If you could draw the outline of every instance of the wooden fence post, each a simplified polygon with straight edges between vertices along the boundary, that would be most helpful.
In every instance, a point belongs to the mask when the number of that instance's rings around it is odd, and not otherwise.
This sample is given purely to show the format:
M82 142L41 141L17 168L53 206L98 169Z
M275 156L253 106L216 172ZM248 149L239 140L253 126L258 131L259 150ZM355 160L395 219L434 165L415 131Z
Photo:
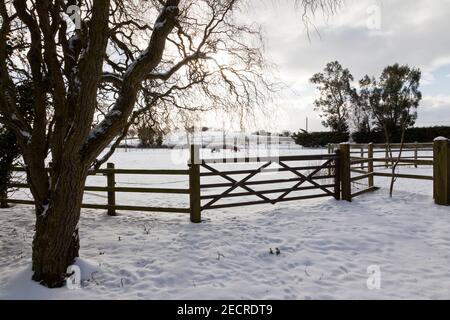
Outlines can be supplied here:
M114 206L109 208L108 209L108 213L107 211L108 216L115 216L117 215L116 211L114 207L116 204L115 195L115 191L113 190L108 190L107 194L108 200L108 206ZM108 169L112 170L107 172L107 187L109 188L113 188L116 186L114 168L115 170L115 166L114 163L107 163L107 169Z
M440 137L434 140L434 167L433 171L434 175L434 195L435 203L439 205L450 205L450 139Z
M223 150L223 158L225 158L225 153L227 148L226 141L226 134L224 130L223 135L223 142L222 146ZM195 145L191 145L191 156L192 154L192 146L193 146Z
M418 168L418 165L416 161L418 160L418 147L417 142L415 142L414 147L415 147L414 152L414 158L415 162L414 164L415 168Z
M341 176L340 171L340 150L336 150L335 153L337 157L337 158L335 161L335 167L334 165L335 173L335 181L334 192L334 196L336 200L341 200ZM332 173L328 174L331 175L331 174Z
M389 160L388 160L390 155L388 151L388 146L386 142L385 147L385 156L386 160L385 164L386 168L389 168Z
M373 143L369 143L368 146L368 173L371 174L368 178L368 184L369 188L374 186L374 175L373 177L374 167L374 163L373 159L374 157L374 150Z
M328 144L327 148L328 146L328 154L331 154L332 153L332 149L331 144ZM331 169L332 168L328 168L328 175L331 175L332 174Z
M362 158L366 157L364 156L365 154L365 149L366 148L362 147L360 149L360 157ZM360 168L361 166L361 170L364 170L365 166L365 163L362 162Z
M340 146L340 162L339 160L340 166L341 188L342 197L340 199L352 202L351 201L351 181L350 158L350 143L341 143Z
M190 221L193 223L201 223L201 206L200 175L200 155L199 157L200 150L198 145L191 145L190 150L189 175L190 202Z

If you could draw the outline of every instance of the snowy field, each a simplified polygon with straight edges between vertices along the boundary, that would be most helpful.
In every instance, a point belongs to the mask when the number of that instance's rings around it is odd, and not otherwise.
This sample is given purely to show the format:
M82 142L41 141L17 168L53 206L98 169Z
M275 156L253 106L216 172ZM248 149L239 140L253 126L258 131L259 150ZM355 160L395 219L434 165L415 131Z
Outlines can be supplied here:
M30 207L18 205L10 209L0 209L0 299L265 299L404 299L408 298L429 299L450 299L450 208L433 205L431 181L401 180L397 182L394 198L389 198L387 188L389 179L376 177L375 183L381 190L354 199L353 203L338 202L331 198L316 199L278 204L207 211L202 213L204 223L191 225L187 214L122 212L118 217L109 217L101 210L83 210L80 224L81 258L78 262L82 271L82 288L77 290L44 288L30 281L31 245L33 234L33 213ZM111 160L119 168L186 168L187 153L164 150L119 150ZM187 207L188 196L117 194L117 204ZM133 176L116 176L117 186L131 186L183 188L188 186L187 177ZM377 266L381 272L381 288L370 291L367 286L369 266ZM86 193L85 203L106 203L103 193ZM281 154L298 154L325 153L327 150L282 150ZM431 168L402 168L401 172L431 175ZM105 185L105 177L90 177L88 185ZM26 193L16 193L13 197L25 199ZM279 248L281 254L269 254L271 249ZM211 152L205 152L204 157L211 157Z

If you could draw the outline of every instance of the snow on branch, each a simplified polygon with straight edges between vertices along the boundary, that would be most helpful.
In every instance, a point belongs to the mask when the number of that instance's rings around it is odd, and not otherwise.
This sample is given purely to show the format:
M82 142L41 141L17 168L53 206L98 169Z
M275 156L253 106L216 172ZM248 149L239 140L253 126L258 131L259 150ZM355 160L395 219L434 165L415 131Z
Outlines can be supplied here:
M88 141L93 140L97 138L99 136L105 133L112 125L116 120L122 116L122 112L120 110L114 109L113 109L106 115L104 120L92 130L89 134Z
M123 78L118 74L108 72L104 72L102 76L102 82L105 82L112 83L114 86L119 87L121 86L123 82Z

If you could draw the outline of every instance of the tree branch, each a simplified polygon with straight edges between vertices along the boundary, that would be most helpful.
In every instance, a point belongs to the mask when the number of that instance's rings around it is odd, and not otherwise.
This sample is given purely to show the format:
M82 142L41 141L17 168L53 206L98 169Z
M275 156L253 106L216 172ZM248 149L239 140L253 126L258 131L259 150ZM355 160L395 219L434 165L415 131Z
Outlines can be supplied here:
M198 52L186 57L182 60L176 64L167 71L163 73L151 73L145 78L148 80L157 80L155 79L166 81L174 74L184 66L188 64L189 62L194 61L198 59L206 58L206 55L202 53Z
M140 83L145 79L148 74L158 66L162 58L167 38L172 31L176 23L179 12L178 5L180 0L167 0L163 9L155 23L154 28L148 47L127 69L123 77L123 83L117 101L112 109L98 126L91 130L82 152L84 161L91 163L97 156L108 144L111 140L126 124L135 104Z

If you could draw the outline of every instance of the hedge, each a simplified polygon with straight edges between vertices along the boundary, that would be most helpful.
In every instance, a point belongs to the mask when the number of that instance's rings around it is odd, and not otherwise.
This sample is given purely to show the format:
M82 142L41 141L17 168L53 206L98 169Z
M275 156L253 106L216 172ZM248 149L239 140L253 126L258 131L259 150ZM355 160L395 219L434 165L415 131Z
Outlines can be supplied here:
M310 133L300 132L293 135L292 137L296 143L305 147L323 147L330 143L338 143L345 142L349 140L349 133L323 132L314 132Z
M296 143L305 147L324 147L331 143L332 144L350 141L349 140L349 134L345 133L325 132L310 132L312 133L299 132L292 136ZM450 139L450 126L437 126L433 127L420 127L408 129L405 134L405 143L424 142L432 142L437 137L442 136ZM352 133L352 138L355 143L385 143L385 138L384 133L380 131L372 131L370 132L358 132ZM391 142L398 143L400 142L401 134L400 132L394 132L391 136Z
M422 127L412 128L408 129L405 133L405 143L424 142L431 142L437 137L444 136L442 137L450 138L450 127L446 126L437 126L433 127ZM371 142L376 143L385 143L385 137L383 132L377 131L373 131L369 133L360 132L356 132L352 134L353 140L357 143L367 143ZM399 143L401 139L401 132L394 132L391 137L391 142Z

